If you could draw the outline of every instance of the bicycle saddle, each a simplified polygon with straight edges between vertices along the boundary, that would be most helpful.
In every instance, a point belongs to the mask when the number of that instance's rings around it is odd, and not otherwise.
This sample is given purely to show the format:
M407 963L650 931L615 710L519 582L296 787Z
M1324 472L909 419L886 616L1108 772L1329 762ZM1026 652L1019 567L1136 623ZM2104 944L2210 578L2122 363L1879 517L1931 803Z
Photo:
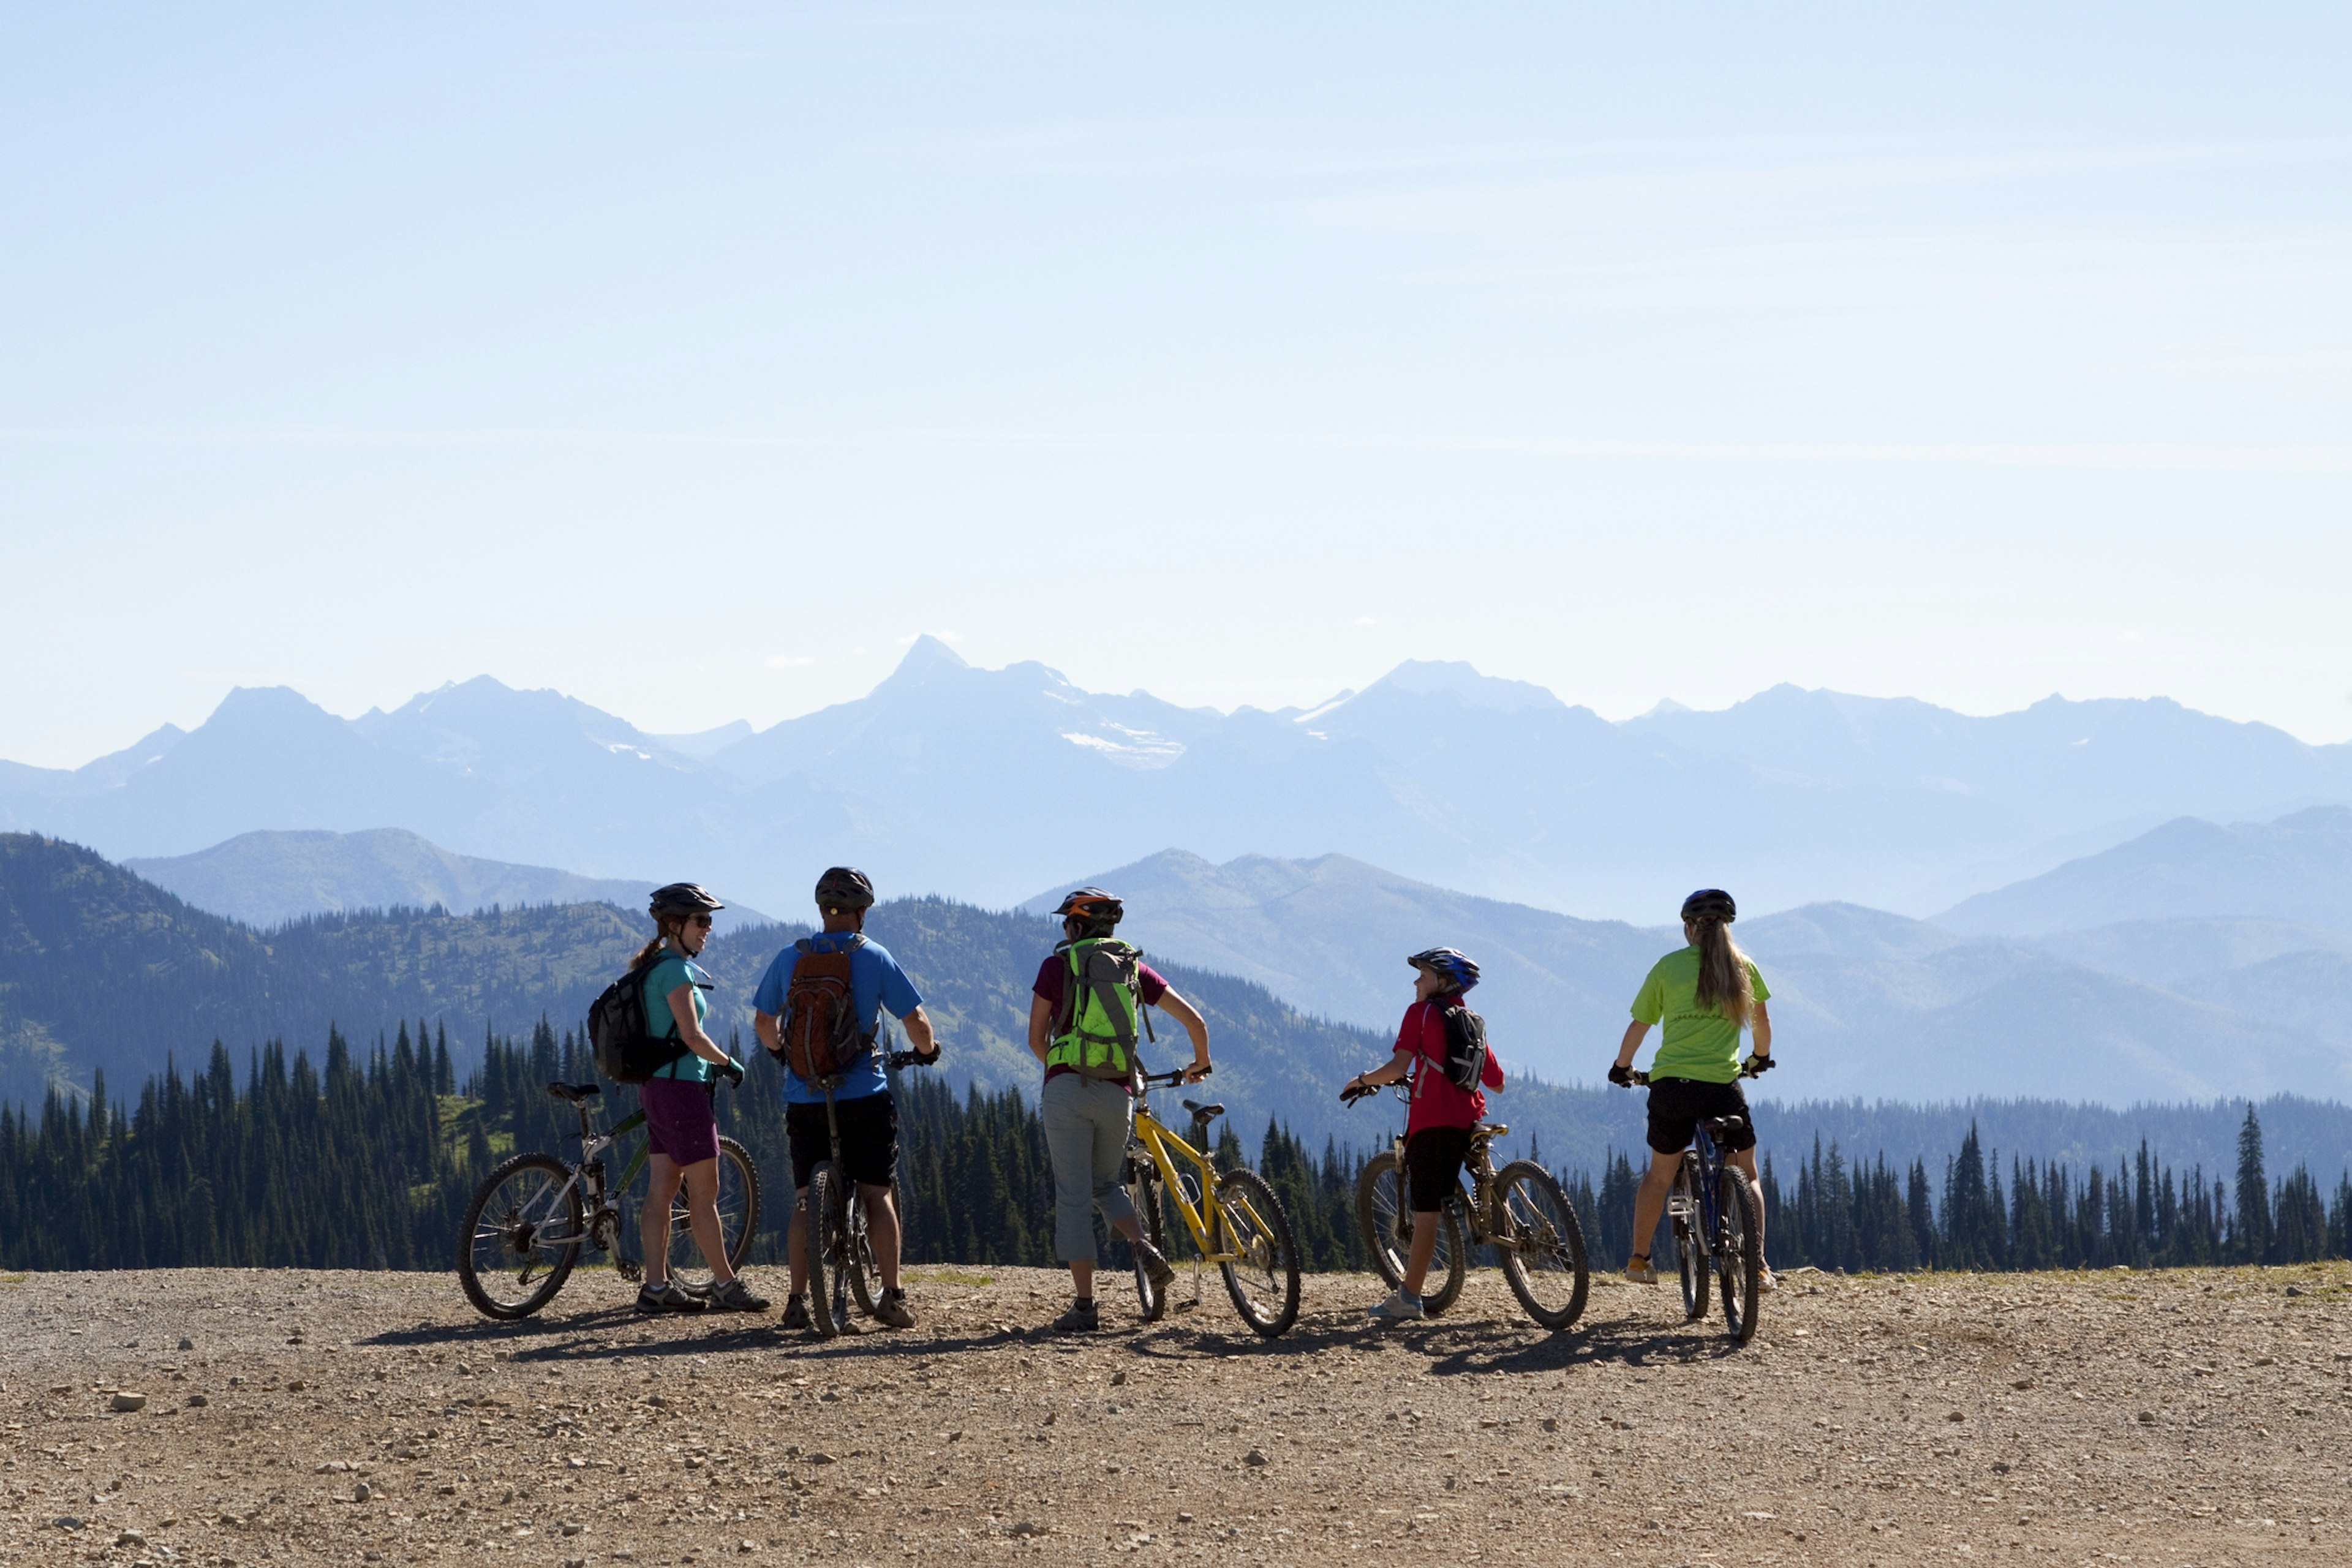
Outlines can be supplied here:
M575 1104L587 1099L600 1096L602 1092L601 1086L594 1083L579 1084L575 1085L556 1082L547 1085L547 1091L550 1095Z
M1224 1114L1226 1108L1223 1103L1210 1103L1204 1105L1191 1100L1184 1100L1181 1103L1186 1110L1203 1121L1211 1120Z
M1503 1124L1483 1123L1472 1129L1474 1137L1484 1139L1497 1138L1507 1135L1510 1128Z
M1706 1129L1711 1138L1718 1143L1723 1143L1733 1132L1747 1127L1747 1118L1734 1114L1706 1119L1702 1123Z

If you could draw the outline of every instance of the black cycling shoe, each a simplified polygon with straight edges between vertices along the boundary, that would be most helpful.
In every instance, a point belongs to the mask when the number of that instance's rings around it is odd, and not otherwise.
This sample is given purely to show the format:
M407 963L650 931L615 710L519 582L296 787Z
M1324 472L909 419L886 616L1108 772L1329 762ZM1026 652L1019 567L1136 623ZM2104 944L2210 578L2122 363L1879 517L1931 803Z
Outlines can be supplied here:
M808 1330L813 1326L805 1298L801 1295L793 1295L789 1300L780 1321L780 1327L790 1330Z

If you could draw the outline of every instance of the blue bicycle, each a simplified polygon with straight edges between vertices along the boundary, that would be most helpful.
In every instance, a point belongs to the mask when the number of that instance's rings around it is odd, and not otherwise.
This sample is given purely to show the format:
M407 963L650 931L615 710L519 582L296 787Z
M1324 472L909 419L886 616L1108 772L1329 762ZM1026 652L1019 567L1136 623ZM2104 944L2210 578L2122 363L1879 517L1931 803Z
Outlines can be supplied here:
M1747 1345L1756 1333L1763 1270L1760 1216L1756 1194L1739 1171L1727 1163L1722 1146L1748 1120L1735 1114L1700 1120L1694 1133L1694 1152L1685 1152L1668 1196L1666 1209L1675 1240L1685 1321L1697 1321L1708 1314L1711 1285L1719 1283L1727 1331L1737 1344ZM1631 1076L1634 1086L1647 1086L1650 1074L1637 1071Z

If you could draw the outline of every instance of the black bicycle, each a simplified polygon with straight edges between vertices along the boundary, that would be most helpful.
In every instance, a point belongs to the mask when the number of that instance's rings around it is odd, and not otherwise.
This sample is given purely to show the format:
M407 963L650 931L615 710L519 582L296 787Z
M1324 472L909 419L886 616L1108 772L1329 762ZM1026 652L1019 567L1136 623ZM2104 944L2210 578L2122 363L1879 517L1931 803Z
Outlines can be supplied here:
M1743 1173L1726 1161L1723 1145L1747 1124L1747 1118L1737 1113L1700 1120L1668 1194L1666 1212L1673 1227L1686 1321L1697 1321L1708 1314L1711 1284L1719 1283L1727 1331L1737 1344L1746 1345L1753 1338L1758 1323L1762 1272L1761 1226L1757 1196ZM1648 1086L1649 1073L1632 1073L1632 1087ZM1752 1058L1742 1068L1743 1077L1754 1077Z
M821 1338L854 1331L850 1308L873 1318L884 1287L872 1248L866 1201L858 1184L849 1179L841 1163L841 1144L833 1093L837 1079L830 1077L816 1081L825 1099L829 1156L814 1164L801 1206L804 1215L814 1218L806 1246L811 1325ZM908 1050L885 1053L884 1061L891 1069L938 1064L938 1051L928 1057ZM894 1172L888 1197L903 1226L900 1190Z
M586 1247L610 1255L621 1278L634 1283L644 1279L643 1264L625 1246L636 1228L625 1223L620 1198L648 1162L649 1145L640 1145L616 1182L609 1182L604 1154L625 1135L645 1123L641 1109L604 1133L592 1124L590 1103L602 1098L599 1083L548 1084L546 1092L572 1105L579 1115L581 1157L572 1163L541 1152L516 1155L493 1169L477 1190L466 1212L457 1251L458 1280L467 1299L484 1314L501 1321L525 1318L541 1310L562 1288ZM743 1145L722 1134L719 1143L719 1216L730 1269L740 1267L757 1226L761 1199L756 1168ZM686 1195L682 1186L672 1201L668 1247L669 1277L691 1292L707 1293L712 1275L691 1235Z

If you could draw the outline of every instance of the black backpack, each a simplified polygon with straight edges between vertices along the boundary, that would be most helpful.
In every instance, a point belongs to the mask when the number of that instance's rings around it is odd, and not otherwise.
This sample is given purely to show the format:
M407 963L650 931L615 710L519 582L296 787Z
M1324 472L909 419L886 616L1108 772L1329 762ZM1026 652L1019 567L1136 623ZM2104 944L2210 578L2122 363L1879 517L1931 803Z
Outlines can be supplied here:
M644 985L648 974L669 954L664 953L623 975L598 996L588 1012L587 1029L598 1071L615 1083L641 1083L688 1052L685 1045L676 1038L657 1038L651 1034L644 1003Z
M1442 1011L1446 1045L1444 1072L1448 1080L1466 1093L1476 1093L1480 1089L1488 1051L1484 1019L1456 998Z

